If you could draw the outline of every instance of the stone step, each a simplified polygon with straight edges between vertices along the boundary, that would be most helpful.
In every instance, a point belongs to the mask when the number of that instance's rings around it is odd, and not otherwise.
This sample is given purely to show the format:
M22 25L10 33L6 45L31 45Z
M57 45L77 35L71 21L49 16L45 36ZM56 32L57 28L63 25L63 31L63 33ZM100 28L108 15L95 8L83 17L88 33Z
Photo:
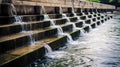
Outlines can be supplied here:
M7 25L2 25L0 26L1 33L0 36L10 35L10 34L15 34L21 32L22 30L24 30L24 31L30 31L30 30L41 29L42 28L50 27L51 23L50 20L44 20L44 21L34 21L34 22L28 22L28 23L24 22L23 24L14 23L14 24L7 24ZM61 25L61 24L65 24L67 22L67 19L65 18L54 19L54 21L56 25ZM76 22L77 21L77 17L68 17L72 22ZM15 28L16 30L14 30ZM22 28L22 27L24 27ZM24 28L24 29L23 29Z
M44 19L44 16L42 15L22 15L20 16L9 16L11 17L1 16L0 19L0 23L1 21L0 25L11 24L15 22L15 20L16 22L15 17L21 17L21 18L23 22L36 21L40 21Z
M21 47L13 50L11 51L9 51L1 55L0 56L0 60L3 60L1 61L0 62L0 67L7 67L12 66L23 67L27 67L25 66L38 59L44 58L43 57L45 54L45 50L44 46L48 44L53 50L55 50L62 46L64 46L67 41L67 37L66 36L62 36L60 37L53 37L44 39L38 43L34 44L36 45L29 46L31 45ZM74 38L79 36L80 34L80 30L78 30L70 33L73 38L74 40Z
M27 44L21 47L17 48L16 48L13 50L8 51L3 54L0 55L0 60L2 60L0 63L0 67L16 66L17 67L24 67L28 64L29 64L37 59L38 59L42 58L45 54L45 50L44 45L48 44L49 45L53 48L53 50L57 49L61 46L65 46L64 45L67 41L67 37L65 36L58 37L54 36L50 37L48 37L41 40L42 39L38 39L36 40L40 42L36 43L36 45L27 45ZM80 27L86 31L84 32L88 32L90 31L90 27L89 27L91 24L92 28L96 27L96 23L98 25L100 25L100 22L104 23L104 21L106 18L106 20L110 19L110 17L106 17L93 23L87 24L86 25L81 27L80 25ZM78 37L80 34L80 30L78 30L70 33L72 37ZM72 25L70 24L65 24L67 25L62 25L63 30L67 30L66 31L70 28L72 28ZM50 34L50 36L54 33L50 32L45 32L47 33L43 35L49 36ZM79 27L78 23L79 24L83 24L83 22L81 21L79 22L73 22ZM54 30L52 29L46 28L49 30ZM46 31L46 29L44 30L40 30L42 31ZM34 32L39 32L35 30ZM65 27L68 26L68 28ZM40 36L42 35L40 34L39 34ZM38 34L37 37L39 37ZM54 29L56 29L55 27ZM21 36L20 34L19 36ZM6 47L5 45L4 47ZM96 18L97 20L97 17Z
M46 45L52 42L53 41L58 40L56 39L60 39L57 37L53 37L55 38L48 38L41 41L39 41L41 42L32 46L28 45L29 46L25 46L12 50L13 51L9 51L4 54L0 55L0 61L1 59L0 63L0 67L10 67L8 65L21 67L25 67L23 66L29 64L37 59L38 59L42 58L45 54L45 50L44 45Z
M42 15L19 15L17 16L9 16L11 17L5 16L0 16L0 23L1 21L0 26L3 25L11 24L16 22L15 17L21 17L23 23L24 22L32 22L30 21L35 22L44 20L44 16ZM48 14L51 20L52 19L57 19L62 18L62 15L60 14ZM73 17L74 15L69 13L65 14L67 15L67 17ZM71 16L71 15L72 15L73 16Z
M44 16L42 15L18 15L16 16L8 16L10 17L6 16L0 16L0 23L1 21L0 25L11 24L15 22L15 17L21 17L22 21L25 22L35 21L39 21L44 20ZM62 15L60 14L48 14L50 18L51 19L55 19L62 18ZM69 15L68 13L67 15Z
M48 28L46 29L41 29L35 30L31 32L25 33L19 33L11 35L5 36L0 38L0 42L1 46L0 44L0 50L1 52L0 53L2 53L9 50L22 46L26 45L24 44L29 44L30 42L30 34L32 38L33 37L35 41L43 39L49 37L57 35L57 29L55 28ZM72 31L72 25L71 24L68 24L60 26L62 27L64 32L67 32Z
M14 34L19 33L23 30L26 31L34 30L38 29L42 29L48 27L50 27L50 21L39 21L35 22L32 22L20 24L15 24L17 23L5 25L0 26L0 30L1 32L0 37L3 36Z

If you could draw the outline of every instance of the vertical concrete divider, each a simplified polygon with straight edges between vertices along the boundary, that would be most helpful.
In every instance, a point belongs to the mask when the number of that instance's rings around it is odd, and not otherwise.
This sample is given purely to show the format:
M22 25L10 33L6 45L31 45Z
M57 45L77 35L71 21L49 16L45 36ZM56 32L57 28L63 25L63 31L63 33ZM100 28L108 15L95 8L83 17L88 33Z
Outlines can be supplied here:
M34 14L36 15L40 15L41 7L42 6L34 6Z
M60 7L55 7L55 14L60 14L61 12L60 11Z
M68 9L68 13L72 13L72 8L70 6Z
M78 8L76 12L77 13L81 13L81 8Z
M1 4L0 7L0 16L11 16L15 14L12 14L12 8L10 3L3 3L5 4Z

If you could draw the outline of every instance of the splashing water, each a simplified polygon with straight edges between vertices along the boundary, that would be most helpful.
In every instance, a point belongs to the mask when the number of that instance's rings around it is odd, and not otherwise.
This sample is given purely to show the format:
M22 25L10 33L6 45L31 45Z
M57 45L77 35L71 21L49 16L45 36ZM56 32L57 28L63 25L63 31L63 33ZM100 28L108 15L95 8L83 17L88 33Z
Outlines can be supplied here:
M49 45L45 44L44 46L46 50L45 49L47 55L48 52L49 53L53 52L51 47Z
M15 7L12 3L11 5L10 3L12 11L11 12L11 16L16 15L17 15L17 12Z
M34 33L31 31L25 31L25 27L27 30L28 26L27 28L25 22L24 23L21 16L15 16L17 15L17 12L15 6L12 4L11 3L12 11L13 13L10 14L14 15L15 12L16 15L14 16L15 18L15 22L13 23L18 24L20 24L22 28L21 32L19 33L24 33L29 35L30 41L29 40L30 44L30 45L34 45L36 43L35 40L35 39L32 34ZM31 25L30 28L32 27Z
M77 41L78 41L78 45L68 45L70 46L61 50L61 51L69 53L70 54L62 53L62 54L67 56L65 57L66 56L59 57L61 58L57 57L57 55L61 55L61 53L57 52L56 55L51 56L52 58L56 58L55 59L51 59L51 61L46 63L41 64L44 65L42 66L41 65L40 63L39 66L42 67L116 67L120 67L120 60L119 62L120 56L120 46L119 48L120 41L119 43L120 39L120 33L119 35L120 30L120 26L119 21L117 21L113 19L111 20L110 20L106 22L102 25L97 28L98 29L93 29L93 31L92 31L84 36L80 37ZM84 31L83 32L84 34Z
M48 14L44 14L44 20L50 20L50 18Z
M58 25L55 25L55 21L53 19L50 19L48 15L44 15L44 17L45 19L44 20L48 20L49 19L51 23L51 27L53 27L53 28L57 28L58 34L60 36L60 35L66 35L67 36L68 40L67 40L68 42L73 42L73 40L70 34L66 33L63 32L63 29L61 28L61 26ZM73 25L74 28L73 29L77 27L75 25L74 23L71 24ZM66 14L63 14L64 17L67 17ZM68 18L68 19L70 19ZM69 20L70 21L70 20Z

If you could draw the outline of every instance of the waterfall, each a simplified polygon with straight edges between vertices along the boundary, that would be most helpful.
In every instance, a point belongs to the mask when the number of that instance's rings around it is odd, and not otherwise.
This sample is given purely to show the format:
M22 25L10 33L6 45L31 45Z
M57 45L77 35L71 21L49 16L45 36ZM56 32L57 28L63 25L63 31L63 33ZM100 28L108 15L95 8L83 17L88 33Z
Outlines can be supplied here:
M66 35L68 39L69 44L71 42L73 42L72 36L70 34L66 33L62 34L65 35Z
M69 18L68 18L66 14L62 14L62 17L67 19L67 22L71 22Z
M62 14L63 19L65 17L66 19L67 15L66 14Z
M11 13L12 17L14 15L15 21L14 23L16 24L20 24L22 28L21 32L25 32L25 28L24 24L26 24L22 21L22 17L20 16L16 16L17 14L17 12L15 7L12 3L11 5L11 9L12 9ZM16 14L15 16L14 13Z
M61 27L56 25L56 26L53 27L57 28L58 32L58 35L60 35L64 33L62 28Z
M73 26L73 30L76 30L77 27L76 27L75 23L71 22L70 19L65 15L67 14L62 14L62 17L67 19L68 23L67 21L67 24L72 24Z
M17 15L17 12L15 6L13 4L9 4L11 5L12 12L11 10L11 13L10 13L12 17L14 14Z
M78 14L74 13L73 13L76 18L77 16L77 22L81 21L80 20L80 17L76 15Z
M73 13L76 18L77 14L75 13Z
M29 39L29 41L31 46L32 46L36 45L34 44L38 42L35 41L35 36L31 34L33 34L33 31L28 31L25 33L29 34L30 41Z
M86 16L86 21L88 18L89 20L88 15L84 15Z
M35 38L30 34L34 34L33 33L32 31L25 31L25 27L27 30L28 27L24 24L26 23L22 21L22 17L20 16L15 16L15 24L20 24L22 28L21 33L27 33L29 35L30 41L29 40L30 44L30 45L34 45L35 43ZM31 25L30 28L32 27Z
M46 54L49 53L53 52L51 47L47 44L44 45Z
M44 20L50 20L50 16L49 18L48 14L44 14Z
M50 20L51 24L51 27L56 28L57 28L58 34L59 35L66 35L68 39L68 42L72 42L73 40L71 36L72 35L67 34L69 33L64 33L62 28L60 27L62 26L56 25L55 26L55 22L54 19L50 19L49 15L45 14L44 16L44 20ZM67 18L66 14L62 14L62 16ZM73 27L75 28L76 27L74 23L72 23ZM70 23L69 17L68 20Z
M92 29L91 24L90 26L89 24L90 32Z
M80 32L80 36L84 36L85 34L85 30L81 29Z
M52 19L50 19L51 24L51 28L52 26L56 26L55 23L56 22Z
M26 24L22 21L22 17L20 16L15 16L15 24L20 24L22 28L21 32L23 33L27 32L25 30L25 25L23 24Z
M33 33L32 31L25 31L25 26L26 26L22 19L22 17L20 16L15 16L17 15L13 16L15 17L15 22L14 23L16 24L20 24L22 28L21 32L23 33L27 33L29 35L30 41L29 40L30 44L30 45L34 45L35 43L35 38L30 34L34 34ZM15 6L12 4L11 3L12 10L16 15L17 13ZM14 15L13 13L10 14ZM31 26L30 25L30 27L31 27ZM27 28L28 27L26 27L26 28Z

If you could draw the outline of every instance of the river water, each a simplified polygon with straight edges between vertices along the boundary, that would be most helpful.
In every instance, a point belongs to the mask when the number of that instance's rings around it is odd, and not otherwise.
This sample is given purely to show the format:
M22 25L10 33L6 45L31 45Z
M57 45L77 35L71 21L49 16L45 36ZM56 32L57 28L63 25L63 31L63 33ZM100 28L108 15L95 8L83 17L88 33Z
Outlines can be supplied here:
M120 67L120 16L117 16L116 18L109 20L96 28L92 30L88 33L84 34L75 41L75 43L70 44L66 44L68 45L64 47L57 51L53 51L53 52L49 54L49 52L46 56L46 59L44 63L40 64L38 64L38 67Z

